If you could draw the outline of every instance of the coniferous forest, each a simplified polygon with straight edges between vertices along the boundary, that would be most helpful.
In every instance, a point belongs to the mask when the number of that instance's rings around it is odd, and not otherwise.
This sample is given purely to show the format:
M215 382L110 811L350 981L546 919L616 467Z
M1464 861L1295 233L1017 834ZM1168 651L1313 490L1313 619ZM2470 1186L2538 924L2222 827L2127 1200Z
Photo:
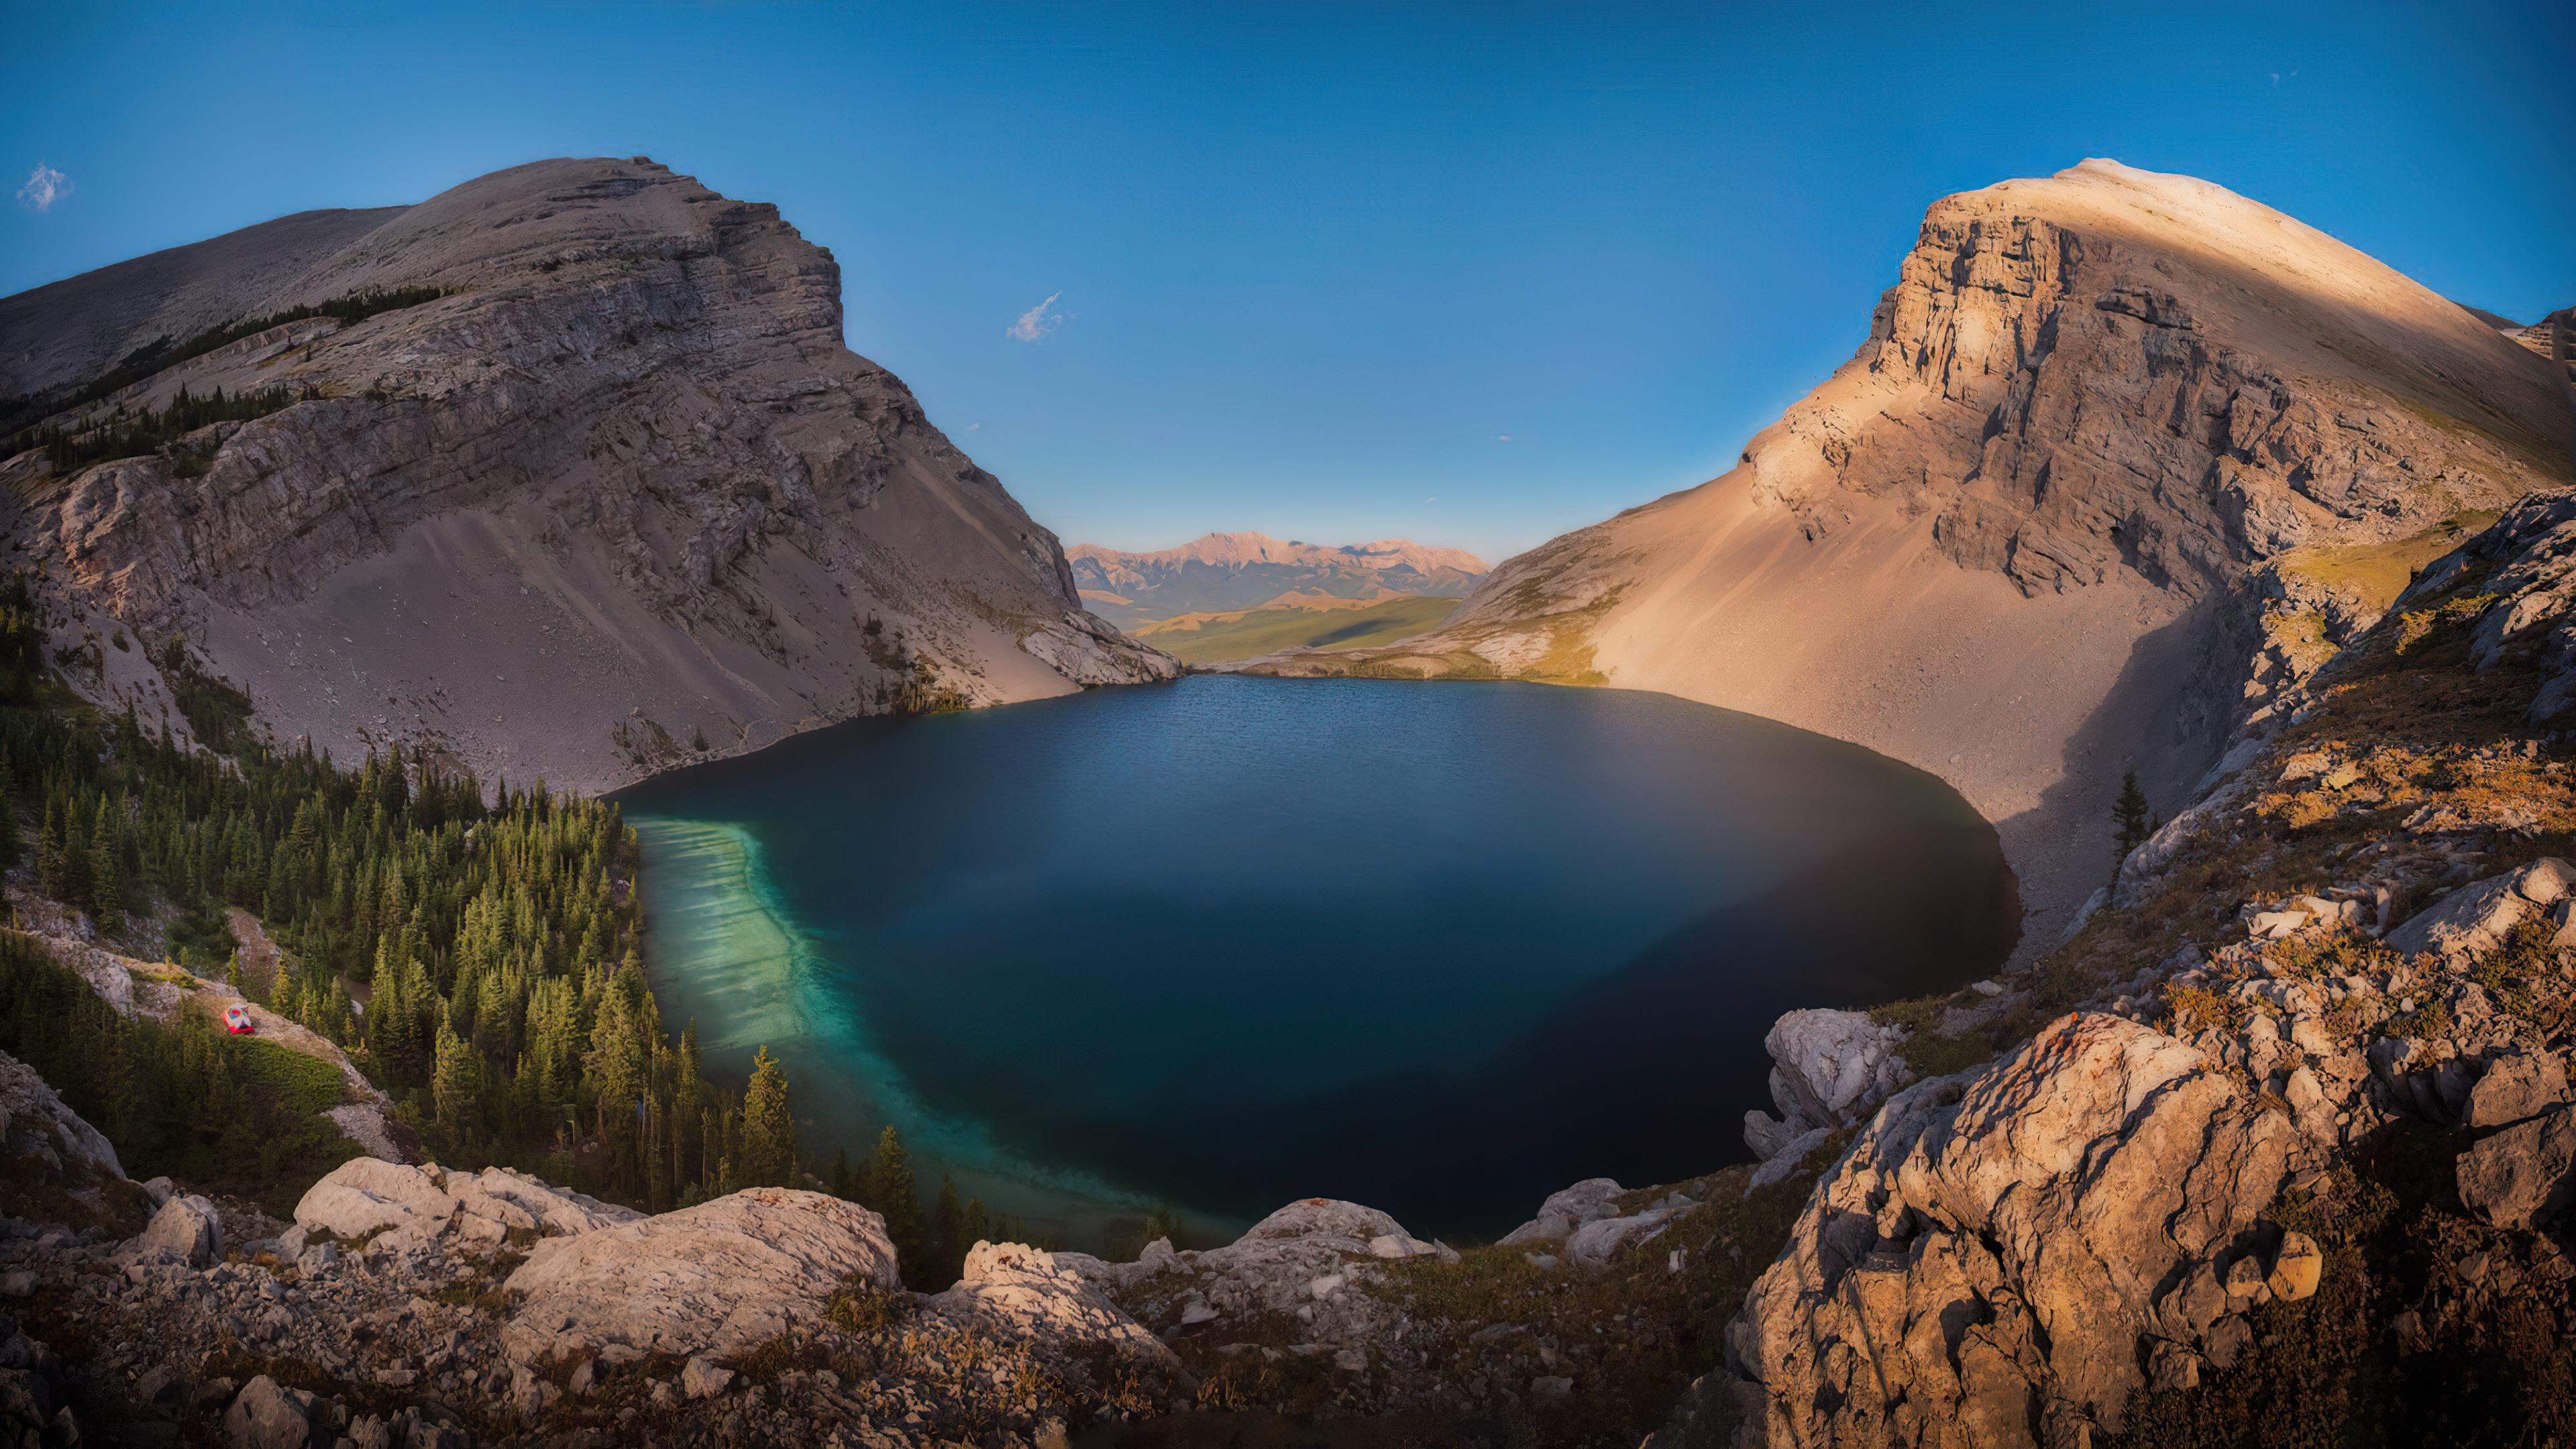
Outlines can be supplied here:
M460 1168L504 1164L657 1212L751 1186L805 1182L783 1068L763 1050L739 1094L704 1075L694 1025L667 1034L641 964L637 839L615 804L536 786L494 789L393 748L351 769L306 747L272 750L245 727L249 701L197 668L176 639L156 655L199 741L190 748L132 711L101 717L47 674L41 617L22 575L0 586L0 865L30 865L42 893L88 915L111 944L141 955L156 934L170 964L232 986L342 1046L436 1160ZM340 1082L324 1063L225 1032L200 1010L169 1024L121 1017L27 935L0 935L0 1047L32 1065L116 1143L132 1177L170 1174L262 1199L278 1211L355 1146L313 1113L339 1101ZM952 1184L926 1214L900 1141L890 1128L863 1169L834 1168L830 1188L885 1212L911 1282L940 1287L987 1223L981 1204L959 1205ZM281 950L274 971L245 970L226 907L255 915Z

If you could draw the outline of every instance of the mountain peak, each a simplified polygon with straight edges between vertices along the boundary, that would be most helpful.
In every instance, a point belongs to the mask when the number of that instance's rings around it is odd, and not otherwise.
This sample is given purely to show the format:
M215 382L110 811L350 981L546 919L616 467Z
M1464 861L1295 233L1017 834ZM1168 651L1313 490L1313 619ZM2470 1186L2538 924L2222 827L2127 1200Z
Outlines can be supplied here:
M1210 533L1170 549L1130 552L1087 543L1064 550L1087 608L1126 629L1187 614L1249 609L1289 592L1341 599L1378 599L1409 595L1463 598L1489 570L1487 562L1463 550L1392 539L1336 547L1247 532Z

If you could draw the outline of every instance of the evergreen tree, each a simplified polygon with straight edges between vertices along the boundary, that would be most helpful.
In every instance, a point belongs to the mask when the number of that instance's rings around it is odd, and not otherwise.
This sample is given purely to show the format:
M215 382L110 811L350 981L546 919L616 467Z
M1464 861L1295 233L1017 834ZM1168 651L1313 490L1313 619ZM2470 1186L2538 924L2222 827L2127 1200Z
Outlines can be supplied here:
M867 1172L867 1182L860 1201L883 1216L906 1281L925 1277L932 1248L925 1235L918 1191L908 1152L891 1123L883 1129Z
M858 1185L853 1176L846 1146L837 1150L828 1178L828 1188L832 1195L843 1200L853 1200L857 1195Z
M746 1185L793 1186L796 1173L795 1127L787 1106L787 1082L782 1065L768 1054L765 1045L756 1050L753 1074L743 1098L740 1159Z
M2114 808L2114 840L2118 858L2123 860L2159 828L2135 774L2133 770L2124 773L2121 791Z
M434 1088L437 1121L460 1146L470 1143L480 1113L481 1067L470 1046L442 1018L436 1042Z

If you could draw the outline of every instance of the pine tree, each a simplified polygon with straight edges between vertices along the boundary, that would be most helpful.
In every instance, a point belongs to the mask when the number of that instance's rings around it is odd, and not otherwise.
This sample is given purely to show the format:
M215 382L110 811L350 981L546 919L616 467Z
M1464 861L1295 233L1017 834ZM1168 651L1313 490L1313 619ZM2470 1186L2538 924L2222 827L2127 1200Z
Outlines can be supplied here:
M829 1174L828 1187L832 1195L843 1200L853 1200L857 1192L857 1184L853 1177L847 1150L845 1146L836 1151L836 1155Z
M2114 840L2118 856L2122 861L2158 829L2147 800L2133 770L2124 773L2121 791L2114 808Z
M470 1141L479 1116L482 1075L481 1064L468 1044L442 1017L436 1043L433 1089L438 1123L461 1145Z
M890 1124L884 1128L877 1143L861 1201L882 1215L907 1281L924 1276L931 1247L925 1239L918 1190L907 1152L896 1129Z
M753 1074L744 1094L740 1156L746 1185L793 1186L796 1168L795 1127L787 1106L787 1082L782 1065L768 1054L765 1044L756 1050Z

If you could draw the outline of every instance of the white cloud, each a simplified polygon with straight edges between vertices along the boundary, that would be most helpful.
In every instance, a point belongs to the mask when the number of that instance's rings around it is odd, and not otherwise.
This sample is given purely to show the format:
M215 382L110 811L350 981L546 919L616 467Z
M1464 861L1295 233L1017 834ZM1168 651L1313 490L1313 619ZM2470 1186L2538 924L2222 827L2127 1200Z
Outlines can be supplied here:
M1061 295L1059 291L1021 315L1007 331L1005 335L1017 340L1032 342L1038 340L1058 326L1063 319L1061 315L1048 315L1048 311Z
M1426 503L1436 503L1438 500L1437 496L1426 498Z
M30 210L41 213L49 210L52 205L70 195L74 188L69 178L62 172L40 162L34 170L26 183L16 194L20 203Z
M1511 435L1498 435L1498 441L1507 443L1512 441Z
M980 429L980 422L969 424L965 431L970 432L976 431Z

